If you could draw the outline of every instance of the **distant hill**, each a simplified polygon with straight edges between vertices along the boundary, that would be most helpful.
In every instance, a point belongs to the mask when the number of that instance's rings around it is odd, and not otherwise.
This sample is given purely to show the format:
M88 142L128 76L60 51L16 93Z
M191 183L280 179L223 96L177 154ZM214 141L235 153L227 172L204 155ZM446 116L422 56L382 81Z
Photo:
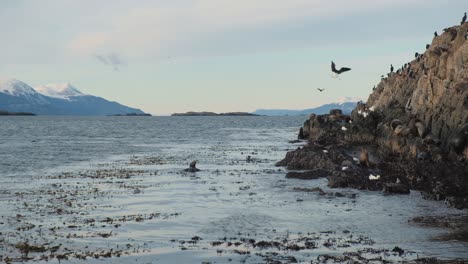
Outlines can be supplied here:
M188 112L184 113L175 113L170 116L257 116L259 115L255 114L244 112L231 112L223 113L205 112Z
M357 98L353 98L345 97L340 99L336 102L327 104L317 107L308 109L300 110L276 109L259 109L253 112L254 114L272 116L290 116L309 115L313 113L316 114L327 114L332 109L341 109L344 114L350 114L352 110L356 107L357 103L361 99Z
M35 89L23 82L13 79L0 80L0 109L10 112L24 112L33 113L37 115L64 115L87 116L122 115L131 114L145 114L139 109L128 107L115 102L109 101L103 98L84 94L70 84L50 84L38 87Z

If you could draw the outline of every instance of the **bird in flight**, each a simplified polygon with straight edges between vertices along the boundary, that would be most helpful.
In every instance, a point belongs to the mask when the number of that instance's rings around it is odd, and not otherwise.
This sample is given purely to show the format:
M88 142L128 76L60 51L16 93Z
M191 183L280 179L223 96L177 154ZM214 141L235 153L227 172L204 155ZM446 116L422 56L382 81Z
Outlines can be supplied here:
M317 88L318 91L322 92L326 89L323 89Z
M336 74L336 76L337 76L342 73L348 71L352 70L350 69L352 68L344 67L343 67L338 70L337 71L336 66L334 62L332 60L331 64L331 68L332 72Z

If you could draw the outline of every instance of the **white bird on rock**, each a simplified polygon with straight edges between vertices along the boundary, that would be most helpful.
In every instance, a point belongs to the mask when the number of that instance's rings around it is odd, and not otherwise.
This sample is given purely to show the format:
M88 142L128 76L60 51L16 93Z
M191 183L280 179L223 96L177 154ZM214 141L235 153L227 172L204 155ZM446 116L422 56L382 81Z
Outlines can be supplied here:
M380 179L380 175L376 175L376 176L372 174L369 175L369 180L379 180Z

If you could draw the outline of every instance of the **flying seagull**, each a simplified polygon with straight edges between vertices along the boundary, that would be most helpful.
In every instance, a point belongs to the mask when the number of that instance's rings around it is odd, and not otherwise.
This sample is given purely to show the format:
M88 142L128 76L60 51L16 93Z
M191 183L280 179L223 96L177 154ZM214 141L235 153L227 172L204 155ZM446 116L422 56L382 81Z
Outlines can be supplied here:
M338 75L344 72L350 71L351 69L352 68L342 67L338 70L337 71L336 66L334 62L332 60L332 71L334 74L333 78L334 77L338 77Z
M318 91L322 92L326 89L323 89L317 88Z
M331 68L332 72L338 75L344 72L352 70L350 69L352 68L343 67L338 70L337 71L336 66L334 62L332 60L331 64Z

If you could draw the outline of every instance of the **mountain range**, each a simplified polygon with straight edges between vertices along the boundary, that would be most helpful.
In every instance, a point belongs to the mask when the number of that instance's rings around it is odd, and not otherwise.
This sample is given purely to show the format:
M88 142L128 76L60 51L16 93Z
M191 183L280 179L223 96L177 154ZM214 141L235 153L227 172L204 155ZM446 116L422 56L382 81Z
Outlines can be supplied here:
M292 116L309 115L313 113L316 114L328 114L331 109L341 109L344 114L350 114L352 110L356 107L357 103L362 100L359 98L346 97L342 97L335 102L327 104L322 105L314 108L300 110L278 109L259 109L253 112L253 114L271 116Z
M109 101L103 98L91 95L84 94L70 84L49 84L40 86L35 89L23 82L15 79L0 80L0 110L11 112L27 112L39 115L68 115L93 116L116 115L139 114L145 114L142 110L125 106L116 102Z

